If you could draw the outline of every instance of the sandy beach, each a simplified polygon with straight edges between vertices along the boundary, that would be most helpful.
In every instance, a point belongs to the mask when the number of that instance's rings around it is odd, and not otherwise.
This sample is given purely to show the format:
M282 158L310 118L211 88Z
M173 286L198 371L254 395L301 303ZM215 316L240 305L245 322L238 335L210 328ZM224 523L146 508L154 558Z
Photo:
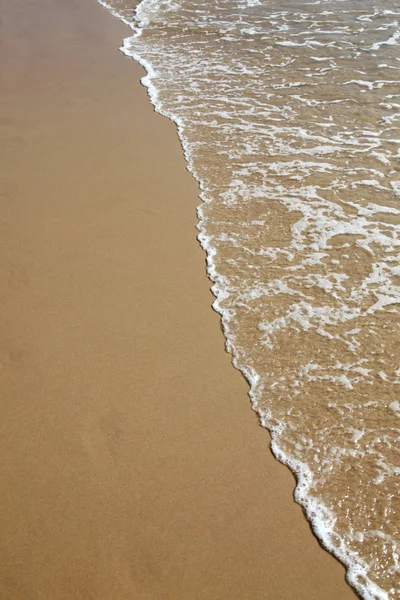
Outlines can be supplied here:
M93 0L3 0L1 7L1 134L3 151L0 158L1 230L1 389L0 598L6 600L150 600L155 599L268 600L349 600L356 597L344 581L344 568L320 547L293 496L294 480L289 471L272 458L267 431L260 429L247 397L247 385L225 351L218 315L211 309L212 297L205 271L205 256L196 239L197 185L187 171L174 124L154 112L140 81L144 70L116 50L130 31Z

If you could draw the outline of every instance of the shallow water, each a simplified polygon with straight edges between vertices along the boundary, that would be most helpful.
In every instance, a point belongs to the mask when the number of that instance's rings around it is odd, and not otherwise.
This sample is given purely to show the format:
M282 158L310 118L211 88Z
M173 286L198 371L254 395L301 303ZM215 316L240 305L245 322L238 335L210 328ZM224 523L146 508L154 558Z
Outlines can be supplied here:
M133 0L107 0L109 7L135 29L134 36L125 40L123 51L145 65L148 75L144 80L156 109L176 122L190 169L201 185L200 240L207 252L217 311L221 313L229 352L233 354L234 362L251 383L251 399L263 425L272 432L274 454L298 474L297 496L322 543L348 566L348 580L364 598L400 598L399 480L400 354L399 318L400 296L400 7L392 0L321 0L316 2L265 0L143 0L134 16Z

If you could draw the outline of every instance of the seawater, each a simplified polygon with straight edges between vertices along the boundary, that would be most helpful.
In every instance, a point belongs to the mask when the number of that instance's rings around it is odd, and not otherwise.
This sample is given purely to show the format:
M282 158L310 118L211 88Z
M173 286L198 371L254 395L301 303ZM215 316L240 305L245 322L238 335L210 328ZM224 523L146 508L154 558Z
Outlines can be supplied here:
M109 0L103 3L134 29L121 50L144 65L148 75L142 80L156 109L176 122L189 169L200 184L199 239L207 254L208 270L216 298L214 307L221 315L229 353L251 385L250 398L263 426L271 432L273 453L297 475L296 495L322 544L346 565L348 581L364 599L400 599L399 473L400 363L399 311L400 307L400 6L392 0L143 0L135 11L132 0Z

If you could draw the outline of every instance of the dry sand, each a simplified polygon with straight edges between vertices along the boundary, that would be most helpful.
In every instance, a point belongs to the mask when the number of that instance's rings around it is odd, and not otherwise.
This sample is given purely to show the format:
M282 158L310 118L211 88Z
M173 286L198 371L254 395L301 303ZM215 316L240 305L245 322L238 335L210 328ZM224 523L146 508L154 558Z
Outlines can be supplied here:
M275 462L268 449L268 434L259 427L246 395L247 386L226 355L218 317L210 308L211 301L203 254L195 239L197 187L187 171L173 124L154 112L139 81L142 70L116 50L127 29L92 0L3 0L1 4L1 221L1 381L0 598L6 600L131 600L158 599L347 600L355 597L344 581L344 568L320 548L292 495L294 481L287 469Z

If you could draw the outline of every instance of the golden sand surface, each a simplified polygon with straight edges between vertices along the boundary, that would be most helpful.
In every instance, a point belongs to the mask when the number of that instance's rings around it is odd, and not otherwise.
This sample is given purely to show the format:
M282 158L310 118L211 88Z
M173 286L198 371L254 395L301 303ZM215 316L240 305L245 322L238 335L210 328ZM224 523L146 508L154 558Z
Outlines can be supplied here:
M356 597L344 581L344 568L320 548L293 497L294 477L269 454L267 433L259 427L246 395L248 385L231 364L219 326L219 317L210 308L212 298L205 272L204 255L195 238L197 186L188 173L173 124L155 113L139 81L143 71L116 50L127 29L92 0L1 0L0 86L2 151L0 159L1 228L1 379L0 600L144 600L161 599L262 600L345 600Z

